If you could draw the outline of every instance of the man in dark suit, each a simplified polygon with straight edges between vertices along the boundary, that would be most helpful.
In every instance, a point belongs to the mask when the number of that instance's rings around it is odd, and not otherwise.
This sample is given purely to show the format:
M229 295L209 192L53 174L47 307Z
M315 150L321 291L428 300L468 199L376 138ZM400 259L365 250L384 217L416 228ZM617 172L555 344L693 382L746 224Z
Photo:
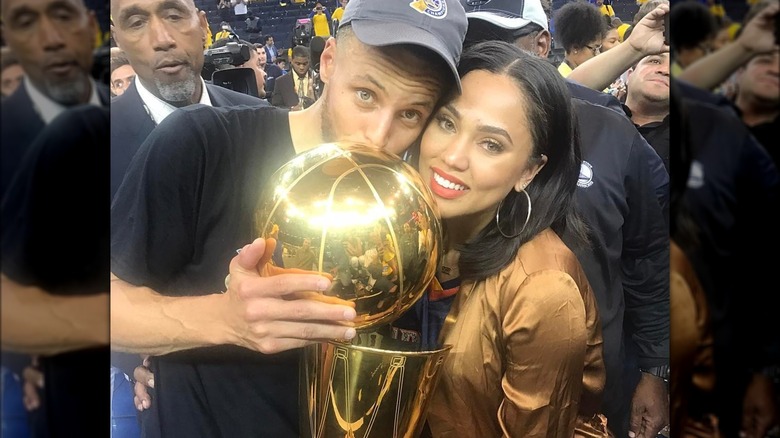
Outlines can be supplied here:
M136 79L123 95L111 100L111 191L112 197L123 181L125 173L136 152L153 128L177 108L199 103L212 106L230 106L242 104L251 106L264 105L264 100L205 83L200 74L204 64L203 44L206 33L206 22L205 13L197 10L192 0L185 1L187 11L181 11L186 17L186 25L173 25L160 17L161 26L166 26L165 32L152 32L148 26L139 31L130 28L130 14L124 13L129 7L127 0L114 0L111 7L114 12L113 34L118 46L122 48L137 74ZM132 7L146 9L150 16L166 13L166 9L158 6L163 5L163 0L152 0Z
M110 97L108 87L98 84L90 77L93 61L94 38L98 28L94 13L86 8L82 0L66 0L61 2L50 0L2 0L2 16L5 40L18 59L26 74L23 84L10 96L2 102L1 152L2 170L0 177L0 194L4 195L29 146L40 132L58 115L67 108L81 104L108 105Z
M315 79L310 70L310 58L309 49L304 46L297 46L293 48L292 57L292 71L285 75L278 77L275 82L274 89L271 102L274 106L296 110L305 108L312 104L316 99L314 88L315 88Z

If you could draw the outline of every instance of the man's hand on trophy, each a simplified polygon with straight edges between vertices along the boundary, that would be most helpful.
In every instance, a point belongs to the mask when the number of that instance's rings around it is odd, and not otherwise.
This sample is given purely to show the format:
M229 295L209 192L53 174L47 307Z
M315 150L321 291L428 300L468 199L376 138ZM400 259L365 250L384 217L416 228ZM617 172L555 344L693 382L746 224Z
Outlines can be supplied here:
M226 281L228 298L232 315L226 315L232 343L267 354L279 352L330 339L352 339L356 334L351 322L356 316L353 303L333 297L324 296L321 292L326 291L332 282L327 277L298 270L280 268L270 265L270 261L276 244L276 240L259 238L243 248L230 262L230 273Z
M151 397L147 388L154 388L154 375L149 368L149 355L142 355L143 360L142 364L135 368L133 372L134 386L134 404L139 412L140 412L151 407Z

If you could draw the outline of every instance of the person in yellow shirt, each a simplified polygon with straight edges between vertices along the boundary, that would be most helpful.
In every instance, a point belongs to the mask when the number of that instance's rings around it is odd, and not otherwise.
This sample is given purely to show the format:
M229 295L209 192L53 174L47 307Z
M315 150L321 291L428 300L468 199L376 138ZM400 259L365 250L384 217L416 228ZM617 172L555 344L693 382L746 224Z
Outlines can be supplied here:
M610 0L597 0L596 3L600 10L602 14L610 17L614 17L615 13Z
M228 23L224 21L220 24L221 29L220 30L214 37L214 41L230 37L230 35L234 33L232 29Z
M313 36L329 37L331 34L330 28L331 18L330 14L326 8L318 1L308 18L312 21Z
M349 1L350 0L340 0L340 5L333 13L331 17L333 23L340 22L345 8ZM333 29L334 29L338 28L337 27L334 23Z

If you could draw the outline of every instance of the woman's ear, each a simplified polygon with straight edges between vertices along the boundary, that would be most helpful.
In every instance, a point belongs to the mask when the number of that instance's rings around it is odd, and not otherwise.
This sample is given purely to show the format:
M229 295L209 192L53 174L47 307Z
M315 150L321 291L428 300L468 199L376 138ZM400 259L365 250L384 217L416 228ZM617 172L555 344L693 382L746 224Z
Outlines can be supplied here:
M525 189L532 181L535 177L542 169L545 165L547 161L547 156L543 154L528 168L524 171L520 179L514 187L515 191L519 192Z

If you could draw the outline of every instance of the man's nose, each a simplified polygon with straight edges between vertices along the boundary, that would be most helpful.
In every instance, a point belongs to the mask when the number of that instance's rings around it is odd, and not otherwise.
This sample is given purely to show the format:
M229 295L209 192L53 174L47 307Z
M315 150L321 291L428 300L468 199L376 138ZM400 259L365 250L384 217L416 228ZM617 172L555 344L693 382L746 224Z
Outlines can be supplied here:
M150 28L150 33L152 48L156 50L166 50L176 46L176 41L169 32L166 26L162 21L155 18L152 18L149 24Z
M388 113L386 114L382 114L372 120L370 126L365 131L366 139L373 145L383 150L388 144L393 120L393 114Z
M48 20L44 20L39 29L41 42L45 51L55 51L63 48L65 44L64 41L63 34L58 26Z

